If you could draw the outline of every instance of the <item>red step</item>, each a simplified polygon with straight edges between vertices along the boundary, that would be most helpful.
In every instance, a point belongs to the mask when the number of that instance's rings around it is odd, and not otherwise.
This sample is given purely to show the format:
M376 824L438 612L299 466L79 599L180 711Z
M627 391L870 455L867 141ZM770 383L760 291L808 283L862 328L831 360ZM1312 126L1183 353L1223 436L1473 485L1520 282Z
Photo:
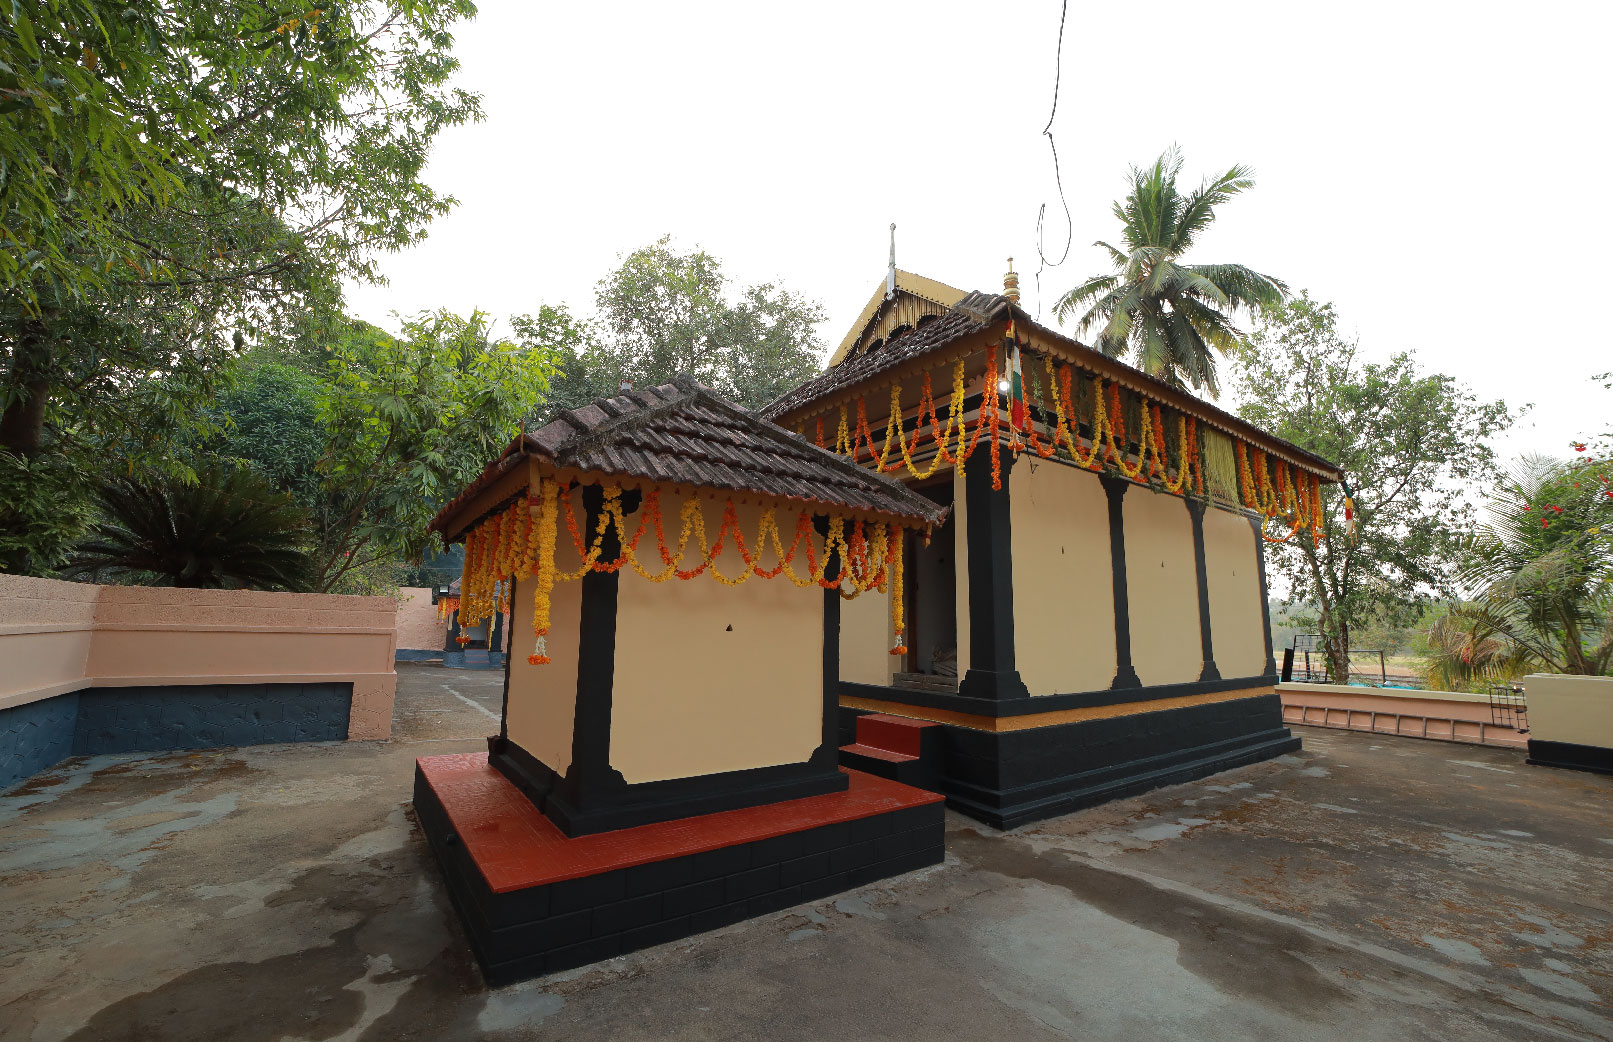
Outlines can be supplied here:
M893 752L887 749L859 743L854 743L840 747L841 752L847 752L891 763L901 763L918 761L918 756L903 753Z
M564 835L521 791L487 763L486 752L441 755L416 759L418 772L438 798L457 836L493 893L500 894L758 841L836 823L889 814L910 807L939 802L941 796L843 767L849 785L842 791L572 838Z
M856 738L858 746L869 746L914 758L920 755L923 729L939 726L932 722L874 713L858 716L856 723Z

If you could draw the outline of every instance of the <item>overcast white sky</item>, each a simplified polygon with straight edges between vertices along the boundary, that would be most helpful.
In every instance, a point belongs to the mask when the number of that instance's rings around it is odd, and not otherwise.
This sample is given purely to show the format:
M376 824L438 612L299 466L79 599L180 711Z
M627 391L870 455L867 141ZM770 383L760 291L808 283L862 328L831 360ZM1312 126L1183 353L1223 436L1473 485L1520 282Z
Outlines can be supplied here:
M440 138L427 177L462 203L419 248L383 259L390 286L354 288L349 309L390 328L390 311L481 308L500 318L551 302L589 310L595 282L622 254L666 234L719 256L735 283L774 280L826 304L825 344L836 344L884 273L889 223L896 221L898 266L968 289L997 290L1012 255L1035 313L1036 210L1049 203L1048 251L1056 258L1065 233L1043 130L1051 98L1060 3L538 4L483 0L480 17L457 33L463 85L484 94L487 120ZM1240 161L1256 167L1257 188L1229 206L1189 260L1245 263L1332 302L1372 358L1412 347L1426 366L1458 375L1484 395L1537 406L1499 448L1566 453L1569 438L1606 429L1613 399L1588 378L1613 366L1598 271L1613 225L1605 183L1613 159L1607 54L1613 3L1222 4L1212 20L1202 4L1070 2L1056 125L1075 239L1068 264L1042 274L1041 304L1106 264L1092 240L1117 237L1109 203L1124 191L1124 172L1176 141L1186 153L1188 183Z

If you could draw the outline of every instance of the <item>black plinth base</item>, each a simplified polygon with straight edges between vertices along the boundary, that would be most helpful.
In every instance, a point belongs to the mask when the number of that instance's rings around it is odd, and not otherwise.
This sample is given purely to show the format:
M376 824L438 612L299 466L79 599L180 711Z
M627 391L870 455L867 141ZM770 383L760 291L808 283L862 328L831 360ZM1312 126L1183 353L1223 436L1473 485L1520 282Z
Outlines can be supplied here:
M1605 774L1613 774L1613 748L1561 742L1530 740L1528 744L1527 764L1537 765Z
M420 824L443 870L449 892L488 984L498 985L595 962L779 910L943 861L945 808L940 796L853 772L845 792L576 838L565 837L481 757L431 757L417 762L414 803Z

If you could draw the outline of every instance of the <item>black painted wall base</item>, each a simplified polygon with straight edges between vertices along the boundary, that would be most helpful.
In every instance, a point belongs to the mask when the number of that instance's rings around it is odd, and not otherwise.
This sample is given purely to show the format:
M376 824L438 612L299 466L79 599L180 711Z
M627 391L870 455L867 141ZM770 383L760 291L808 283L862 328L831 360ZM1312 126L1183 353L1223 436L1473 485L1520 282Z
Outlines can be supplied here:
M487 982L495 986L587 964L823 898L871 882L942 862L944 855L944 809L938 802L695 854L502 894L493 894L456 835L439 799L417 766L413 802L423 830L443 870L449 892Z
M1526 761L1529 764L1613 775L1613 748L1561 742L1541 741L1530 739L1528 743L1528 753Z
M613 772L612 785L595 787L589 804L580 806L570 789L567 778L558 775L515 742L497 735L488 737L489 764L506 778L567 836L576 837L700 815L843 791L849 785L833 756L834 749L807 762L630 785Z
M1006 829L1168 785L1199 779L1229 769L1299 750L1301 742L1282 722L1280 697L1270 694L1188 707L997 733L943 723L942 790L949 806L994 827ZM842 726L850 730L861 710L842 707Z

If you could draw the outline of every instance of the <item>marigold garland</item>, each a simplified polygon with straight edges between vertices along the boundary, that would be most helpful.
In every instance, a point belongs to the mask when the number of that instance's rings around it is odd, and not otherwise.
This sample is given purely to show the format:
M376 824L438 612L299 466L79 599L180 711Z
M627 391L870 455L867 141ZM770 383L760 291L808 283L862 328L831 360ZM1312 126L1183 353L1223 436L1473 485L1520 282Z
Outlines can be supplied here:
M537 499L538 508L535 557L536 571L533 624L535 640L533 653L528 657L528 663L535 665L546 664L550 661L547 651L546 637L550 626L550 597L554 581L554 549L557 537L557 509L558 487L552 480L545 479L540 481Z
M465 564L457 606L462 629L473 626L506 607L513 579L535 575L533 628L535 645L527 661L535 666L550 663L546 640L551 622L551 600L555 582L579 579L590 571L612 573L628 565L649 581L660 584L674 577L689 580L707 572L724 585L738 586L753 576L768 579L784 576L798 588L821 586L849 599L869 590L901 589L901 526L852 518L849 535L844 515L830 515L820 558L813 539L813 515L807 510L797 515L790 544L786 548L773 506L762 509L754 542L746 541L733 497L724 498L722 520L709 547L705 521L698 496L687 496L680 510L680 531L675 554L665 535L661 489L645 490L636 528L629 534L620 485L603 484L601 504L588 537L580 530L570 488L562 489L553 478L542 478L536 490L465 533ZM559 572L554 561L559 529L563 518L580 563L575 571ZM723 574L716 563L731 543L745 567L735 575ZM646 535L653 536L660 569L647 569L638 548ZM606 559L603 543L613 528L620 547L617 557ZM771 567L763 567L762 553L770 546L776 559ZM899 635L902 609L899 598L893 608ZM830 579L827 566L835 559L841 563L836 575ZM794 566L804 550L806 561L804 573Z
M1259 515L1263 522L1276 518L1286 523L1290 531L1280 536L1267 533L1263 523L1261 534L1266 541L1280 544L1287 543L1303 530L1310 530L1314 544L1319 543L1323 532L1323 514L1319 479L1281 459L1273 461L1264 450L1247 448L1241 440L1235 443L1241 497L1245 506Z
M1047 379L1045 395L1032 367L1025 391L1030 417L1023 441L1012 431L1009 451L1033 451L1043 459L1063 453L1078 467L1096 471L1107 469L1170 494L1205 496L1205 478L1199 419L1136 392L1138 427L1134 438L1128 428L1126 391L1118 381L1090 375L1090 416L1081 420L1074 398L1074 366L1040 354ZM915 479L928 479L945 463L953 464L961 477L983 436L988 440L995 489L1001 489L1002 399L998 391L997 345L989 345L985 361L986 379L973 423L964 420L966 359L954 359L952 393L945 425L941 423L930 372L923 372L909 439L900 382L892 382L883 444L877 446L864 395L838 403L838 426L832 450L861 464L865 450L872 469L885 473L905 468ZM1281 543L1307 527L1318 541L1323 527L1318 477L1234 438L1240 453L1240 482L1245 505L1268 518L1282 516L1291 523L1287 537L1269 537ZM814 418L817 445L830 448L823 435L824 413ZM926 445L934 448L926 466L917 460Z
M903 564L904 542L904 532L901 526L892 526L888 536L889 541L886 557L890 561L892 613L894 641L890 654L899 656L907 653L908 649L903 640L904 628L904 569Z

